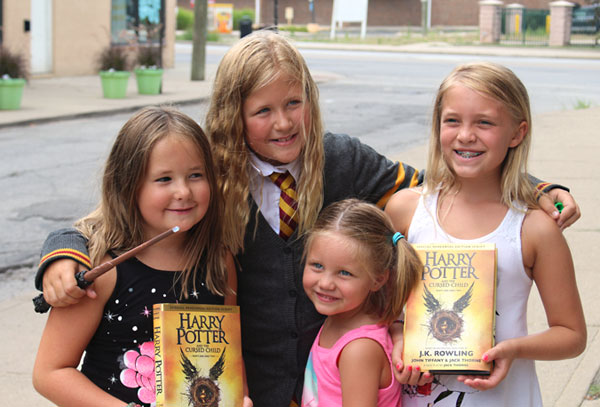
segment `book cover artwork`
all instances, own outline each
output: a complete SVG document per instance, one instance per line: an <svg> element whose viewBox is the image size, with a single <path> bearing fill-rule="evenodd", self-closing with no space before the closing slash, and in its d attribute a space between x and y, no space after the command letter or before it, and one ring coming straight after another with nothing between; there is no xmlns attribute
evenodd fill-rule
<svg viewBox="0 0 600 407"><path fill-rule="evenodd" d="M153 308L156 386L156 407L238 407L242 405L243 397L243 364L242 360L239 307L231 306L184 304L155 304Z"/></svg>
<svg viewBox="0 0 600 407"><path fill-rule="evenodd" d="M424 267L420 280L411 293L407 302L405 319L403 360L406 365L418 365L424 371L440 374L472 374L485 375L490 373L492 365L483 361L480 356L494 345L495 300L496 282L496 264L497 260L495 244L415 244L414 247L423 263Z"/></svg>

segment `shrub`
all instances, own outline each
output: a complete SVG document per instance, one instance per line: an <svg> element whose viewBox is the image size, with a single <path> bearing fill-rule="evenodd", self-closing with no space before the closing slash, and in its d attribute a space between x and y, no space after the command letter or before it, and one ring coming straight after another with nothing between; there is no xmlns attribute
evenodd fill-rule
<svg viewBox="0 0 600 407"><path fill-rule="evenodd" d="M296 32L308 32L308 30L306 26L292 25L281 25L277 28L281 31L286 31L292 33L292 34Z"/></svg>
<svg viewBox="0 0 600 407"><path fill-rule="evenodd" d="M180 7L178 9L176 25L177 30L186 30L192 27L194 22L194 15L193 11Z"/></svg>
<svg viewBox="0 0 600 407"><path fill-rule="evenodd" d="M176 38L178 40L188 41L192 41L193 39L193 29L191 28L189 28L182 33L177 35Z"/></svg>
<svg viewBox="0 0 600 407"><path fill-rule="evenodd" d="M254 23L255 19L255 10L250 8L242 8L238 10L234 9L233 14L233 29L235 30L239 30L239 22L244 16L248 16Z"/></svg>
<svg viewBox="0 0 600 407"><path fill-rule="evenodd" d="M161 60L160 55L160 49L158 46L148 45L143 46L139 46L137 54L137 61L138 65L144 67L149 68L153 67L160 68L160 64Z"/></svg>
<svg viewBox="0 0 600 407"><path fill-rule="evenodd" d="M207 39L206 37L207 42L219 42L220 38L220 35L217 33L207 33Z"/></svg>
<svg viewBox="0 0 600 407"><path fill-rule="evenodd" d="M130 51L128 47L122 46L108 46L100 55L98 62L99 64L100 71L107 71L111 69L118 71L129 71L131 68Z"/></svg>
<svg viewBox="0 0 600 407"><path fill-rule="evenodd" d="M22 78L26 79L28 77L27 66L24 58L22 54L13 52L4 47L0 46L0 79L6 75L11 78Z"/></svg>
<svg viewBox="0 0 600 407"><path fill-rule="evenodd" d="M194 29L190 28L183 33L177 36L177 40L188 41L192 41L193 39L193 30ZM206 37L206 41L209 42L219 42L221 37L218 33L212 32L207 32Z"/></svg>

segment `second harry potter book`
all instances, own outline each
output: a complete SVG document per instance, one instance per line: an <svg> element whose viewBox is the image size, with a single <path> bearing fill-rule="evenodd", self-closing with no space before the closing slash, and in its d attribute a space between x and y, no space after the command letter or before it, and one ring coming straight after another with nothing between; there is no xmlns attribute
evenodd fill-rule
<svg viewBox="0 0 600 407"><path fill-rule="evenodd" d="M191 406L222 407L238 407L242 405L243 395L243 366L241 346L239 307L231 306L184 304L166 304L155 304L153 308L156 388L156 407L187 407Z"/></svg>
<svg viewBox="0 0 600 407"><path fill-rule="evenodd" d="M424 268L419 283L412 291L406 305L403 360L405 365L419 366L422 371L429 371L435 374L466 374L489 375L492 365L483 361L480 356L494 345L495 301L497 265L497 254L494 244L413 244L422 261Z"/></svg>

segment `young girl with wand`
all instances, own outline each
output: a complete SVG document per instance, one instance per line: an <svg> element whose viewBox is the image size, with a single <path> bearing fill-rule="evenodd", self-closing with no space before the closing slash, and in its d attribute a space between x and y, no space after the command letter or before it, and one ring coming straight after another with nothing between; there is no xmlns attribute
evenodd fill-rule
<svg viewBox="0 0 600 407"><path fill-rule="evenodd" d="M126 404L149 406L155 401L152 308L153 303L172 302L235 305L236 277L232 256L222 244L222 205L208 141L200 127L190 118L172 108L145 108L130 118L120 131L110 153L105 167L102 185L102 199L97 209L76 223L76 227L86 239L92 264L97 264L136 246L169 228L180 227L178 232L147 248L97 278L94 283L98 299L85 298L76 305L51 310L39 347L33 374L34 387L44 396L60 406L83 406L122 407ZM76 369L84 351L85 355L80 371ZM252 405L246 398L245 407Z"/></svg>
<svg viewBox="0 0 600 407"><path fill-rule="evenodd" d="M495 243L498 253L498 268L496 306L495 346L477 357L495 364L489 377L461 376L436 376L430 395L422 395L410 390L403 398L403 406L542 406L542 401L533 360L554 360L575 357L585 349L586 328L570 251L560 229L539 207L527 178L526 166L531 140L531 116L528 96L525 87L512 71L502 66L489 63L472 63L456 67L441 84L435 101L425 184L422 189L401 191L394 195L385 209L392 219L396 230L406 235L410 243ZM538 288L546 312L549 329L528 336L526 312L528 297L533 281Z"/></svg>

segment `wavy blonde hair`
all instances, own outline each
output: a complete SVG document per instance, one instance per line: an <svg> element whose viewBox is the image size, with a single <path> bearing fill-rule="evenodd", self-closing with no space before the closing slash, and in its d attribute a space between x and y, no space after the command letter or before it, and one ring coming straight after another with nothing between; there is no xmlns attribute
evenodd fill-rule
<svg viewBox="0 0 600 407"><path fill-rule="evenodd" d="M243 104L247 97L283 75L289 77L292 85L299 84L304 91L304 106L309 109L309 126L303 129L304 146L300 154L301 174L297 182L298 208L298 237L313 225L323 204L323 175L324 159L323 130L318 99L318 89L303 58L297 49L282 36L273 31L261 30L242 38L226 53L219 65L214 82L211 101L206 120L206 127L212 146L218 174L218 179L225 201L225 241L234 254L243 251L245 231L250 218L249 189L249 175L250 163L249 148L246 143L243 116Z"/></svg>
<svg viewBox="0 0 600 407"><path fill-rule="evenodd" d="M449 168L442 154L440 139L441 119L444 97L451 88L459 84L484 96L502 103L517 125L524 121L528 124L528 130L520 144L509 149L502 164L501 179L502 203L514 209L513 201L519 201L531 208L537 207L534 187L528 178L527 171L527 163L531 142L531 113L529 99L526 88L516 75L508 68L497 64L485 62L475 62L457 66L444 80L440 86L434 104L431 135L429 145L428 161L425 176L425 183L427 191L432 193L441 185L441 193L447 193L458 188L453 170Z"/></svg>
<svg viewBox="0 0 600 407"><path fill-rule="evenodd" d="M356 242L358 248L357 255L360 262L364 267L372 281L376 281L389 271L388 281L378 290L370 292L365 301L362 309L365 313L376 315L380 324L389 324L401 315L404 306L412 289L419 281L423 268L422 263L415 251L405 238L399 239L396 245L393 244L394 228L388 215L372 204L355 199L346 199L332 204L324 209L308 235L304 253L305 259L316 236L334 232L338 233Z"/></svg>
<svg viewBox="0 0 600 407"><path fill-rule="evenodd" d="M204 277L207 287L215 294L224 295L228 292L227 277L222 240L222 221L223 208L208 140L201 128L194 120L173 108L167 107L147 107L137 112L127 121L118 134L105 165L102 183L101 201L94 211L76 222L75 226L88 240L88 248L92 264L98 265L109 250L119 253L130 249L144 242L143 221L137 202L139 189L146 172L151 152L156 143L167 137L177 137L191 142L195 145L204 165L205 175L210 187L211 194L209 206L203 219L185 233L184 256L181 267L182 272L178 277L182 282L182 294L186 299L190 280L195 291L198 277ZM206 270L204 276L197 276L202 270Z"/></svg>

